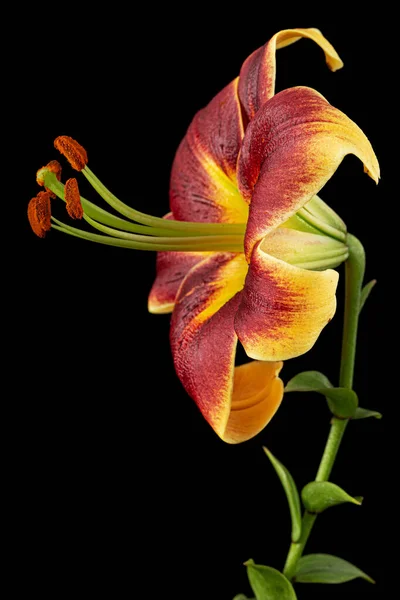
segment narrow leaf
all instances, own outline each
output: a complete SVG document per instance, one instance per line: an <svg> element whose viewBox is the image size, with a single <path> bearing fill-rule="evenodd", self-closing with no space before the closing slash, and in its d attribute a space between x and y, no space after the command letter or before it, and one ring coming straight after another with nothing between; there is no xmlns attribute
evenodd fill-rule
<svg viewBox="0 0 400 600"><path fill-rule="evenodd" d="M333 388L333 386L325 375L317 371L307 371L299 374L294 377L286 384L285 388L285 392L304 391L317 391L328 388Z"/></svg>
<svg viewBox="0 0 400 600"><path fill-rule="evenodd" d="M291 584L282 573L270 567L254 564L254 561L250 560L245 563L247 567L247 572L250 584L255 594L257 600L297 600L294 590Z"/></svg>
<svg viewBox="0 0 400 600"><path fill-rule="evenodd" d="M371 583L376 583L368 575L350 563L343 559L331 555L323 554L312 554L304 556L299 560L293 581L304 583L330 583L330 584L347 582L359 577Z"/></svg>
<svg viewBox="0 0 400 600"><path fill-rule="evenodd" d="M329 408L334 415L340 418L351 418L354 414L358 405L358 398L355 392L346 388L334 388L327 377L318 371L308 371L299 374L289 381L285 388L285 392L316 392L325 396L327 400Z"/></svg>
<svg viewBox="0 0 400 600"><path fill-rule="evenodd" d="M382 418L382 414L376 411L374 411L358 407L352 417L352 419L362 419L366 418L373 417L377 419L381 419Z"/></svg>
<svg viewBox="0 0 400 600"><path fill-rule="evenodd" d="M333 506L347 502L359 505L362 503L358 498L352 497L334 483L328 482L317 482L313 481L306 485L303 489L301 493L302 500L305 508L311 512L320 513Z"/></svg>
<svg viewBox="0 0 400 600"><path fill-rule="evenodd" d="M362 309L372 290L377 282L376 280L371 280L369 283L364 286L361 292L359 313Z"/></svg>
<svg viewBox="0 0 400 600"><path fill-rule="evenodd" d="M235 600L256 600L252 598L249 598L243 594L238 594L232 599Z"/></svg>
<svg viewBox="0 0 400 600"><path fill-rule="evenodd" d="M291 536L293 542L297 542L301 535L301 506L298 491L295 483L291 475L284 465L278 461L266 447L262 448L270 460L281 482L286 494L289 506L292 524L292 529Z"/></svg>

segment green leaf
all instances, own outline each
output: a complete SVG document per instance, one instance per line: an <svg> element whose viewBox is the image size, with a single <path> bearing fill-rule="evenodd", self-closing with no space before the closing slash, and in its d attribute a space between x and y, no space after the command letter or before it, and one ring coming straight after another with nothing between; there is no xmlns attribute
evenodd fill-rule
<svg viewBox="0 0 400 600"><path fill-rule="evenodd" d="M341 418L352 418L358 406L358 396L354 391L346 388L331 388L323 392L326 398L329 407L334 416Z"/></svg>
<svg viewBox="0 0 400 600"><path fill-rule="evenodd" d="M301 492L302 501L306 509L314 513L320 513L330 507L347 502L359 505L361 504L359 497L357 498L352 497L334 483L328 482L317 482L313 481L306 485Z"/></svg>
<svg viewBox="0 0 400 600"><path fill-rule="evenodd" d="M285 388L285 392L304 391L318 391L329 388L333 388L333 386L325 375L320 372L316 371L307 371L299 374L294 377L286 384Z"/></svg>
<svg viewBox="0 0 400 600"><path fill-rule="evenodd" d="M369 283L364 286L361 292L359 313L362 309L372 290L377 282L376 280L371 280Z"/></svg>
<svg viewBox="0 0 400 600"><path fill-rule="evenodd" d="M261 565L256 565L253 560L250 560L245 563L249 580L256 597L256 600L297 600L294 590L291 584L282 573L273 568Z"/></svg>
<svg viewBox="0 0 400 600"><path fill-rule="evenodd" d="M285 388L285 392L303 392L307 391L320 393L326 397L329 408L335 417L344 418L350 418L354 415L358 405L358 398L356 393L352 390L345 388L334 388L327 377L318 371L307 371L297 375L289 381Z"/></svg>
<svg viewBox="0 0 400 600"><path fill-rule="evenodd" d="M330 583L330 584L347 582L359 577L371 583L376 583L371 578L362 571L350 563L343 559L331 555L323 554L313 554L304 556L299 560L293 581L304 583Z"/></svg>
<svg viewBox="0 0 400 600"><path fill-rule="evenodd" d="M272 464L281 482L286 494L289 506L292 524L291 538L293 542L297 542L300 538L301 534L301 506L298 491L295 483L291 475L284 465L278 461L266 447L262 447Z"/></svg>
<svg viewBox="0 0 400 600"><path fill-rule="evenodd" d="M243 594L238 594L232 599L235 600L256 600L252 598L249 598Z"/></svg>
<svg viewBox="0 0 400 600"><path fill-rule="evenodd" d="M374 411L358 407L352 417L352 419L362 419L366 418L373 417L377 419L381 419L382 418L382 414L376 411Z"/></svg>

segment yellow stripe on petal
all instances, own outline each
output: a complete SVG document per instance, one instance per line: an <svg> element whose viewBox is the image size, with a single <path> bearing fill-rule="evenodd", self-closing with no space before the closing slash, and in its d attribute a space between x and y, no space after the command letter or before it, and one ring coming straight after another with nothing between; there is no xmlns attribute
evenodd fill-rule
<svg viewBox="0 0 400 600"><path fill-rule="evenodd" d="M216 432L222 437L229 417L232 389L232 382L237 340L233 324L236 311L247 270L247 264L242 254L216 253L192 268L180 287L172 317L170 335L172 352L176 371L187 392L195 401L203 415Z"/></svg>
<svg viewBox="0 0 400 600"><path fill-rule="evenodd" d="M235 330L248 356L255 359L268 361L285 360L298 356L308 351L315 343L322 330L332 318L336 309L336 299L335 294L338 281L338 273L330 269L321 272L305 270L289 264L266 253L257 245L254 249L241 300L235 319Z"/></svg>
<svg viewBox="0 0 400 600"><path fill-rule="evenodd" d="M279 407L283 397L283 382L278 376L283 364L279 362L266 362L254 361L235 368L231 410L226 428L221 438L228 443L238 443L248 440L261 432L271 419Z"/></svg>
<svg viewBox="0 0 400 600"><path fill-rule="evenodd" d="M176 220L203 222L242 223L247 221L248 208L237 188L236 169L238 156L244 133L241 109L237 91L238 85L238 77L217 94L207 106L196 114L190 125L186 134L177 151L172 168L170 187L170 207Z"/></svg>
<svg viewBox="0 0 400 600"><path fill-rule="evenodd" d="M241 300L241 293L248 266L243 256L226 253L212 256L192 268L181 285L176 301L171 324L171 345L176 371L187 392L193 399L205 418L220 438L229 443L239 443L252 438L262 430L276 412L283 397L283 383L278 377L282 362L254 362L234 368L237 339L234 327L234 319Z"/></svg>
<svg viewBox="0 0 400 600"><path fill-rule="evenodd" d="M325 38L320 30L316 28L301 29L291 29L283 30L274 35L270 42L275 41L277 50L292 44L302 38L307 38L313 41L321 47L325 55L326 62L331 71L335 71L343 67L343 62L330 42Z"/></svg>
<svg viewBox="0 0 400 600"><path fill-rule="evenodd" d="M307 38L315 42L324 52L326 61L332 72L342 68L343 63L333 47L318 29L312 28L283 30L274 35L265 45L254 52L244 63L240 72L239 87L239 96L249 121L253 118L266 101L273 97L275 93L276 63L276 50L294 43L302 38Z"/></svg>

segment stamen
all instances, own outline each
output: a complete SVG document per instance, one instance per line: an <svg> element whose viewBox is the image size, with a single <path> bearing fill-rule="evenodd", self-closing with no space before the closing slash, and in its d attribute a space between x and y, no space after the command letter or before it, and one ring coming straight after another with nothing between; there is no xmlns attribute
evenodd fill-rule
<svg viewBox="0 0 400 600"><path fill-rule="evenodd" d="M174 249L178 249L183 246L187 248L199 249L204 248L204 251L218 249L224 252L228 248L235 248L235 251L243 252L243 237L231 235L186 237L160 237L148 235L146 236L133 234L108 227L97 222L84 214L84 219L92 226L96 229L116 238L128 240L135 242L144 243L150 247L155 245L164 247L166 246L170 247L174 246Z"/></svg>
<svg viewBox="0 0 400 600"><path fill-rule="evenodd" d="M93 187L106 202L121 214L130 219L151 227L160 227L178 232L184 231L188 234L197 235L219 235L223 234L236 235L244 235L246 227L245 223L236 224L226 223L212 223L166 220L161 218L148 215L134 209L120 201L116 196L109 191L88 167L82 170L82 173Z"/></svg>
<svg viewBox="0 0 400 600"><path fill-rule="evenodd" d="M243 253L243 243L239 244L224 244L222 247L220 243L211 242L213 243L205 245L207 238L202 238L202 243L193 243L190 238L187 238L187 244L175 244L175 238L169 238L167 244L163 243L151 243L150 238L142 237L148 241L135 241L128 239L122 239L111 237L108 235L103 235L95 234L72 227L65 224L52 216L53 228L73 236L90 241L112 246L127 248L138 250L165 251L181 251L200 252L213 251L239 253Z"/></svg>
<svg viewBox="0 0 400 600"><path fill-rule="evenodd" d="M146 226L136 224L111 214L81 196L80 198L84 212L89 216L106 225L134 233L156 235L171 236L175 236L174 231L157 228L153 228ZM54 174L47 173L45 182L47 187L53 191L61 200L65 201L65 192L64 185L55 178ZM186 235L185 232L181 232L182 236Z"/></svg>
<svg viewBox="0 0 400 600"><path fill-rule="evenodd" d="M118 229L140 234L168 237L186 237L216 235L239 235L243 238L244 230L243 226L239 225L212 223L189 223L189 225L196 225L196 228L185 229L186 222L177 222L150 216L148 218L155 221L160 224L156 227L147 225L140 225L113 215L89 201L81 196L81 202L83 207L84 213L99 222ZM50 188L60 199L65 200L65 195L63 183L57 181L55 177L51 172L46 175L46 186ZM176 223L180 225L180 228L172 229L164 226ZM204 226L210 226L213 228L204 230ZM84 175L87 168L83 172Z"/></svg>
<svg viewBox="0 0 400 600"><path fill-rule="evenodd" d="M190 235L199 236L228 234L229 235L243 235L246 227L245 223L236 224L228 223L209 223L167 220L158 217L154 217L138 211L123 203L107 189L87 166L88 159L86 151L77 141L68 136L60 136L55 139L54 145L69 161L73 168L81 172L94 188L106 202L121 214L131 220L146 226L174 232L179 231L181 235Z"/></svg>
<svg viewBox="0 0 400 600"><path fill-rule="evenodd" d="M28 219L32 229L37 236L41 238L45 237L46 232L50 230L51 226L51 205L50 201L51 191L42 191L35 197L31 199L28 205Z"/></svg>
<svg viewBox="0 0 400 600"><path fill-rule="evenodd" d="M70 217L74 219L82 219L83 215L83 208L81 202L79 190L78 185L76 178L71 178L66 181L64 191L67 211Z"/></svg>
<svg viewBox="0 0 400 600"><path fill-rule="evenodd" d="M55 199L56 197L55 193L54 193L45 186L45 175L49 173L49 172L54 173L58 181L62 180L61 179L62 168L60 164L57 160L51 160L48 164L37 171L36 176L36 180L39 185L45 187L46 191L50 192L51 198Z"/></svg>
<svg viewBox="0 0 400 600"><path fill-rule="evenodd" d="M57 150L67 158L71 165L75 170L80 171L87 165L88 159L86 150L75 140L68 136L58 136L54 142L54 145Z"/></svg>

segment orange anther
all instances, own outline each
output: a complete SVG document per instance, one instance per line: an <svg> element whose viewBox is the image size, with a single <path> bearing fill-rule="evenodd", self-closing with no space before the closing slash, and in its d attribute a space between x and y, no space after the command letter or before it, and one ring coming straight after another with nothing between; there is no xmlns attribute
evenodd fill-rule
<svg viewBox="0 0 400 600"><path fill-rule="evenodd" d="M46 173L49 172L55 173L55 174L59 182L61 180L61 176L62 168L60 164L57 160L52 160L45 166L38 170L36 176L36 180L39 185L44 186L44 178Z"/></svg>
<svg viewBox="0 0 400 600"><path fill-rule="evenodd" d="M28 219L32 229L37 236L41 238L45 237L46 232L50 230L51 226L51 206L50 201L51 193L48 191L42 191L35 197L31 199L28 205Z"/></svg>
<svg viewBox="0 0 400 600"><path fill-rule="evenodd" d="M67 158L71 165L75 170L81 171L86 165L88 161L86 150L76 141L72 138L68 136L58 136L54 142L54 145L57 150Z"/></svg>
<svg viewBox="0 0 400 600"><path fill-rule="evenodd" d="M68 213L71 218L76 219L81 219L83 216L83 212L77 180L75 178L71 178L66 181L65 185L64 192L66 203L66 208Z"/></svg>
<svg viewBox="0 0 400 600"><path fill-rule="evenodd" d="M58 181L62 180L61 177L62 168L60 164L57 160L51 160L48 164L37 171L36 176L36 181L40 186L44 186L44 180L46 173L51 172L55 174ZM56 198L56 195L47 188L45 188L49 193L50 191L51 198Z"/></svg>

